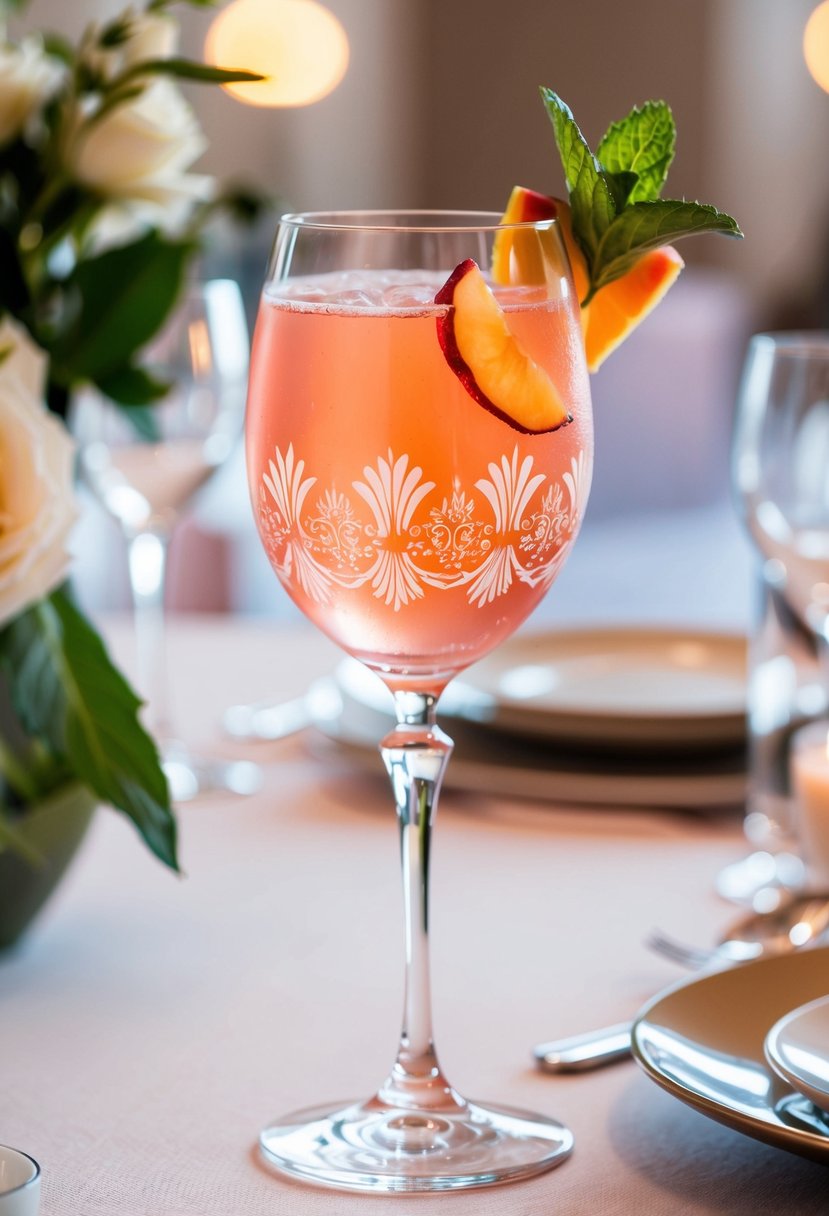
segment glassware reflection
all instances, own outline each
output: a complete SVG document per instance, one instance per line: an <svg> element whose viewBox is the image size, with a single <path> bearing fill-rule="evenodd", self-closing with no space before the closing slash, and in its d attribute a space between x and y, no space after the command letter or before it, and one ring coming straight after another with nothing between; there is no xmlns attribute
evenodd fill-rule
<svg viewBox="0 0 829 1216"><path fill-rule="evenodd" d="M172 533L192 499L230 455L242 431L247 378L249 341L241 294L235 281L218 279L189 284L181 305L145 355L145 364L170 387L166 396L149 410L115 405L91 391L81 394L74 406L72 424L78 441L82 476L95 497L119 524L127 546L129 578L135 613L138 684L147 701L147 726L159 742L173 798L181 802L213 788L251 794L261 783L258 767L249 763L194 756L176 736L171 720L165 644L165 596L168 550Z"/></svg>

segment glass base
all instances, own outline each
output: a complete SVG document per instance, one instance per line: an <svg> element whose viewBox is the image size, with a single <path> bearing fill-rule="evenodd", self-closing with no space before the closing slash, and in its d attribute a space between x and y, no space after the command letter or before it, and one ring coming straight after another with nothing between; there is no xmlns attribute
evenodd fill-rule
<svg viewBox="0 0 829 1216"><path fill-rule="evenodd" d="M319 1185L367 1192L434 1192L493 1185L532 1176L559 1164L572 1152L573 1135L566 1127L546 1117L513 1108L464 1103L448 1111L391 1107L376 1099L363 1103L326 1105L294 1112L265 1129L260 1136L260 1151L266 1163L277 1170Z"/></svg>
<svg viewBox="0 0 829 1216"><path fill-rule="evenodd" d="M718 894L730 902L750 907L757 911L772 911L786 891L802 889L805 882L805 870L802 860L793 854L783 852L774 854L763 850L758 850L723 868L717 876L715 886Z"/></svg>

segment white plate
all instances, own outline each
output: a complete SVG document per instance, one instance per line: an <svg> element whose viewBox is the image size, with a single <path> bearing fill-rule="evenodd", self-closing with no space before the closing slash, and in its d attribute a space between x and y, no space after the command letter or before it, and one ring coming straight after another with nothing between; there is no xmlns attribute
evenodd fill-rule
<svg viewBox="0 0 829 1216"><path fill-rule="evenodd" d="M794 1006L799 1006L825 995L829 978L829 946L757 961L690 980L657 997L645 1007L634 1022L632 1038L634 1056L649 1076L669 1092L707 1115L753 1137L814 1159L829 1163L829 1121L801 1094L797 1093L769 1067L763 1047L770 1028Z"/></svg>
<svg viewBox="0 0 829 1216"><path fill-rule="evenodd" d="M550 745L484 731L472 723L457 720L448 725L456 746L444 779L446 787L506 797L519 797L568 804L697 810L741 806L745 796L745 768L743 752L730 752L688 764L670 760L645 762L640 756L605 756L553 749ZM317 728L362 767L385 778L377 752L379 741L393 724L390 695L377 678L358 665L346 661L337 669L336 681L316 689L314 718Z"/></svg>
<svg viewBox="0 0 829 1216"><path fill-rule="evenodd" d="M518 634L471 668L449 687L445 712L522 734L617 744L632 743L673 746L739 743L746 735L746 640L737 634L680 631L661 628L613 628Z"/></svg>
<svg viewBox="0 0 829 1216"><path fill-rule="evenodd" d="M765 1044L766 1058L776 1072L794 1088L807 1097L824 1112L829 1112L829 994L793 1010L776 1022L767 1036ZM824 987L829 990L829 975Z"/></svg>

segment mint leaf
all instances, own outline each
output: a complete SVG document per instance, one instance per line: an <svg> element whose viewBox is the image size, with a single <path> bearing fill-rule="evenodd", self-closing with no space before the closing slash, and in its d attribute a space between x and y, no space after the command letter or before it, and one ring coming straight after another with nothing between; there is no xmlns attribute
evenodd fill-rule
<svg viewBox="0 0 829 1216"><path fill-rule="evenodd" d="M591 152L569 109L557 94L548 88L541 88L542 99L553 126L556 141L561 158L570 199L573 233L581 246L590 267L603 233L616 215L616 207L611 190L601 172L601 167Z"/></svg>
<svg viewBox="0 0 829 1216"><path fill-rule="evenodd" d="M170 867L177 870L175 822L171 811L168 789L154 742L138 722L139 699L111 662L98 635L62 591L57 591L19 616L0 633L0 661L8 674L15 709L28 733L42 738L56 754L65 760L74 774L103 800L126 813L152 851Z"/></svg>
<svg viewBox="0 0 829 1216"><path fill-rule="evenodd" d="M617 213L626 206L639 180L636 173L623 171L616 173L603 169L603 175L611 192Z"/></svg>
<svg viewBox="0 0 829 1216"><path fill-rule="evenodd" d="M600 143L599 154L594 156L566 104L552 89L541 87L542 99L552 123L568 189L573 237L584 255L590 284L581 306L586 306L600 288L624 275L645 252L683 237L710 230L741 238L743 234L734 219L711 206L684 200L661 200L659 196L674 154L676 132L671 111L664 102L647 102L610 127Z"/></svg>
<svg viewBox="0 0 829 1216"><path fill-rule="evenodd" d="M664 184L675 153L676 131L672 114L668 105L661 101L648 101L641 107L634 107L624 119L612 124L602 139L596 151L596 157L603 169L612 174L636 173L637 181L627 200L631 203L658 199Z"/></svg>
<svg viewBox="0 0 829 1216"><path fill-rule="evenodd" d="M597 248L591 272L590 297L603 286L624 274L643 253L684 237L704 232L717 232L741 238L742 232L733 218L709 205L682 200L657 200L629 205L607 227Z"/></svg>

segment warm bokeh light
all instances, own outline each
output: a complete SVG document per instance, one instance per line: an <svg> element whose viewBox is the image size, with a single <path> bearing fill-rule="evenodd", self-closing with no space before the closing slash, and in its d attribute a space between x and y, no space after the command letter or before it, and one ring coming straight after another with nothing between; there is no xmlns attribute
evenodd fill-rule
<svg viewBox="0 0 829 1216"><path fill-rule="evenodd" d="M803 40L803 51L809 72L820 87L829 92L829 0L824 0L812 13L806 24Z"/></svg>
<svg viewBox="0 0 829 1216"><path fill-rule="evenodd" d="M315 0L235 0L217 15L208 32L205 48L206 60L217 66L255 71L269 77L263 82L222 86L238 100L250 105L266 107L302 106L320 100L340 83L348 67L349 47L345 30L335 15Z"/></svg>

